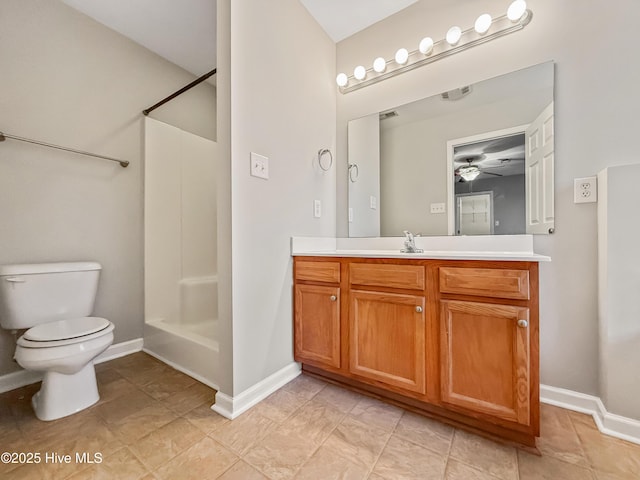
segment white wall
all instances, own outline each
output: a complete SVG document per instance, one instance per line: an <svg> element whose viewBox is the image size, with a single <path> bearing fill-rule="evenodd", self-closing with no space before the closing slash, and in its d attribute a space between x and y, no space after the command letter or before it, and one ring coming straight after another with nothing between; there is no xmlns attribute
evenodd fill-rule
<svg viewBox="0 0 640 480"><path fill-rule="evenodd" d="M231 227L233 342L233 396L293 362L292 315L292 274L289 237L293 235L330 236L335 235L335 165L325 173L317 164L317 152L328 147L335 153L335 46L298 0L253 1L249 0L234 0L221 7L223 11L230 5L230 87L218 86L230 89L231 141ZM263 180L249 175L249 158L252 151L268 157L270 178ZM313 218L313 199L322 200L322 218Z"/></svg>
<svg viewBox="0 0 640 480"><path fill-rule="evenodd" d="M608 411L631 418L640 418L640 329L640 304L637 299L640 294L640 251L637 247L640 234L640 226L637 202L628 200L640 181L640 164L607 168L598 174L598 237L599 293L600 357L600 393Z"/></svg>
<svg viewBox="0 0 640 480"><path fill-rule="evenodd" d="M143 321L143 257L142 110L193 80L194 76L58 1L44 0L3 0L0 18L0 56L2 63L0 78L0 130L12 134L126 159L132 163L125 169L114 163L7 140L0 145L0 263L14 263L77 260L96 260L104 265L94 313L115 322L115 343L142 337ZM154 112L153 116L204 136L215 138L215 89L210 85L202 85ZM10 333L2 331L0 335L0 375L20 368L11 360L15 345Z"/></svg>
<svg viewBox="0 0 640 480"><path fill-rule="evenodd" d="M217 73L216 77L217 93L217 134L218 152L217 179L216 189L217 193L218 269L218 308L219 370L221 374L218 379L220 391L230 395L233 391L233 342L232 331L233 327L232 264L231 251L232 247L231 186L231 173L232 169L231 154L231 0L217 0Z"/></svg>
<svg viewBox="0 0 640 480"><path fill-rule="evenodd" d="M632 0L613 0L609 2L583 2L576 0L531 0L527 3L534 13L532 21L524 30L385 81L345 95L339 94L337 99L338 201L338 235L347 235L346 126L349 119L380 111L458 86L550 60L556 61L555 105L556 121L556 234L535 237L536 252L551 256L553 261L540 267L541 337L541 379L543 383L590 394L598 394L597 254L596 208L594 204L573 205L573 178L595 174L606 166L638 162L637 149L632 139L637 137L637 113L640 109L640 96L634 93L640 83L640 58L637 54L637 20L640 16L640 2ZM441 39L450 25L472 26L477 16L485 11L497 16L503 14L509 3L503 0L486 0L482 2L450 2L446 0L423 0L337 45L337 71L351 71L357 64L369 64L378 54L390 59L398 47L414 48L425 34Z"/></svg>

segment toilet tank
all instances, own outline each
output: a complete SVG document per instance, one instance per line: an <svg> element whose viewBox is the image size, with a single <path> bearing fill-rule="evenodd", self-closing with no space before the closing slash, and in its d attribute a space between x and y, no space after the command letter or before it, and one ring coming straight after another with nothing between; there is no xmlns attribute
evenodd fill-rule
<svg viewBox="0 0 640 480"><path fill-rule="evenodd" d="M71 318L90 316L93 310L101 264L94 262L69 262L61 263L0 265L0 326L5 329L25 329L44 323Z"/></svg>

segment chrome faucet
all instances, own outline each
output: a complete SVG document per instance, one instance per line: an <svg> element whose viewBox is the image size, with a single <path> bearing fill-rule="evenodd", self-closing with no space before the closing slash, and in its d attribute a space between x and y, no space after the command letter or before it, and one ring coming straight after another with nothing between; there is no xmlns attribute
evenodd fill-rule
<svg viewBox="0 0 640 480"><path fill-rule="evenodd" d="M403 231L405 236L404 247L401 251L403 253L422 253L423 249L416 248L415 243L414 235L409 231Z"/></svg>

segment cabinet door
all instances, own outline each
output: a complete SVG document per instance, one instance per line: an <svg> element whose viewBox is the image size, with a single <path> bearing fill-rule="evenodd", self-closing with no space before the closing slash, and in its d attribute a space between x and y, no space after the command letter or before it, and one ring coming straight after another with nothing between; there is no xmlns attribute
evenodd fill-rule
<svg viewBox="0 0 640 480"><path fill-rule="evenodd" d="M321 366L340 367L340 291L338 287L295 284L294 341L294 353L296 361Z"/></svg>
<svg viewBox="0 0 640 480"><path fill-rule="evenodd" d="M421 296L350 290L350 372L356 375L414 392L425 394L425 298Z"/></svg>
<svg viewBox="0 0 640 480"><path fill-rule="evenodd" d="M441 398L444 403L526 425L530 425L530 389L529 330L528 326L529 312L527 308L505 305L443 300L441 304Z"/></svg>

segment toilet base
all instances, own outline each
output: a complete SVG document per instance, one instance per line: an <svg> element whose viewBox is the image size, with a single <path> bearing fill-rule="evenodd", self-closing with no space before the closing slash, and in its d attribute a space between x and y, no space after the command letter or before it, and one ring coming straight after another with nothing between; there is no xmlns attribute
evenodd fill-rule
<svg viewBox="0 0 640 480"><path fill-rule="evenodd" d="M98 402L99 396L93 362L90 362L77 373L69 375L51 371L45 372L40 390L33 396L31 402L37 418L44 421L50 421L71 415L85 409Z"/></svg>

